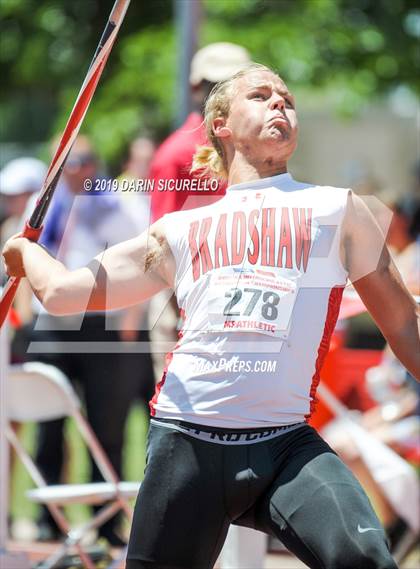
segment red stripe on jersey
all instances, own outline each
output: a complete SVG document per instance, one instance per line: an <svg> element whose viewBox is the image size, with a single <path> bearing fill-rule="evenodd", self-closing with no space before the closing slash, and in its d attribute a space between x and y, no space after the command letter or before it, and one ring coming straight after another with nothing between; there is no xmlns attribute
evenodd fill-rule
<svg viewBox="0 0 420 569"><path fill-rule="evenodd" d="M327 314L323 333L318 350L318 354L315 364L315 371L312 378L310 393L311 402L310 403L310 412L304 417L308 420L314 411L317 403L316 393L320 380L320 374L324 361L329 349L331 339L338 317L339 311L344 289L344 287L334 287L331 291L329 297Z"/></svg>
<svg viewBox="0 0 420 569"><path fill-rule="evenodd" d="M178 334L178 340L175 346L172 351L166 354L165 359L165 364L161 380L156 386L155 392L153 397L149 403L150 413L152 417L156 415L155 403L156 405L161 390L165 382L169 366L173 358L173 353L179 346L183 336L183 329L181 329ZM182 308L180 311L180 317L184 323L186 318L185 312Z"/></svg>

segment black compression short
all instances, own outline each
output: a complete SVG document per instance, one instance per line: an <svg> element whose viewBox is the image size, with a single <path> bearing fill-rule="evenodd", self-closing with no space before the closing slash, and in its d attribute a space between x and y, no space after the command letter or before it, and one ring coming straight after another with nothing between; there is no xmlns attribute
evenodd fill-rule
<svg viewBox="0 0 420 569"><path fill-rule="evenodd" d="M386 544L385 535L364 491L348 469L314 430L306 425L266 441L250 444L226 445L200 440L165 425L153 424L150 429L146 472L136 505L127 558L127 569L212 569L222 547L230 523L255 528L277 537L299 558L312 569L397 569Z"/></svg>

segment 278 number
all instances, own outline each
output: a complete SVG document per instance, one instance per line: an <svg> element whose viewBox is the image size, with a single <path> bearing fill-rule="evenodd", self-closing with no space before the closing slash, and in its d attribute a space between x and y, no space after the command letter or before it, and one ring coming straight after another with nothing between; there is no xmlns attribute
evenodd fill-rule
<svg viewBox="0 0 420 569"><path fill-rule="evenodd" d="M243 316L249 316L253 311L262 294L263 303L261 307L261 315L267 320L275 320L278 315L278 310L276 307L279 303L280 299L279 295L273 292L263 292L259 289L245 288L242 290L237 288L233 288L225 293L225 297L232 299L224 306L223 314L227 316L237 316L241 315L241 311L232 311L232 308L242 299L243 293L251 293L250 299L243 312Z"/></svg>

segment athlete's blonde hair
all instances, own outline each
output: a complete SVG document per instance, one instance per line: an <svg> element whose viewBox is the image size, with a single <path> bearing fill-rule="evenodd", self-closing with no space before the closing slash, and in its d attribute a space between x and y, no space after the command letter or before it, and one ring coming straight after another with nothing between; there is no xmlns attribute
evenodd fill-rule
<svg viewBox="0 0 420 569"><path fill-rule="evenodd" d="M202 175L224 179L228 178L228 168L223 146L219 138L214 134L213 127L214 120L219 117L227 118L229 114L231 102L236 93L235 86L237 80L255 71L267 71L276 75L278 74L271 69L261 64L253 63L243 68L229 79L217 83L211 92L205 104L204 117L207 137L212 146L202 146L198 148L193 157L191 173L199 171Z"/></svg>

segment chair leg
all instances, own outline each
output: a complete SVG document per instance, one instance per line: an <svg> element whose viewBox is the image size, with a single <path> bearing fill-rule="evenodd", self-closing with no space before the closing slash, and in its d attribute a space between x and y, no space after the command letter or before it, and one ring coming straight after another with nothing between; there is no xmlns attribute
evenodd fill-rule
<svg viewBox="0 0 420 569"><path fill-rule="evenodd" d="M39 569L53 569L63 557L67 554L71 547L75 547L86 569L95 569L96 565L80 545L80 541L87 531L99 527L121 509L119 502L113 502L113 503L103 508L90 520L78 528L70 530L67 534L67 538L58 551L44 561ZM53 510L58 507L53 506Z"/></svg>
<svg viewBox="0 0 420 569"><path fill-rule="evenodd" d="M46 487L47 484L43 477L34 464L32 460L20 442L13 430L8 426L6 430L7 438L26 468L32 479L38 488ZM53 504L45 504L63 534L69 537L70 527L68 521L57 505ZM45 568L49 569L55 566L62 557L66 554L68 547L65 542L58 552L47 558ZM86 568L87 569L95 569L95 565L89 556L77 542L75 546L78 553Z"/></svg>
<svg viewBox="0 0 420 569"><path fill-rule="evenodd" d="M86 532L92 529L95 529L99 527L121 509L118 502L114 502L109 505L104 507L92 518L84 524L78 528L74 529L69 532L68 537L66 541L71 545L77 545L83 537Z"/></svg>
<svg viewBox="0 0 420 569"><path fill-rule="evenodd" d="M129 521L131 521L133 517L134 513L133 509L126 499L119 495L118 494L117 498L119 505L120 503L120 508L123 510Z"/></svg>
<svg viewBox="0 0 420 569"><path fill-rule="evenodd" d="M52 569L56 567L59 563L67 554L69 550L70 546L66 541L56 552L42 562L38 567L38 569ZM96 566L89 555L86 553L80 545L76 544L75 547L78 554L79 555L85 569L96 569Z"/></svg>

